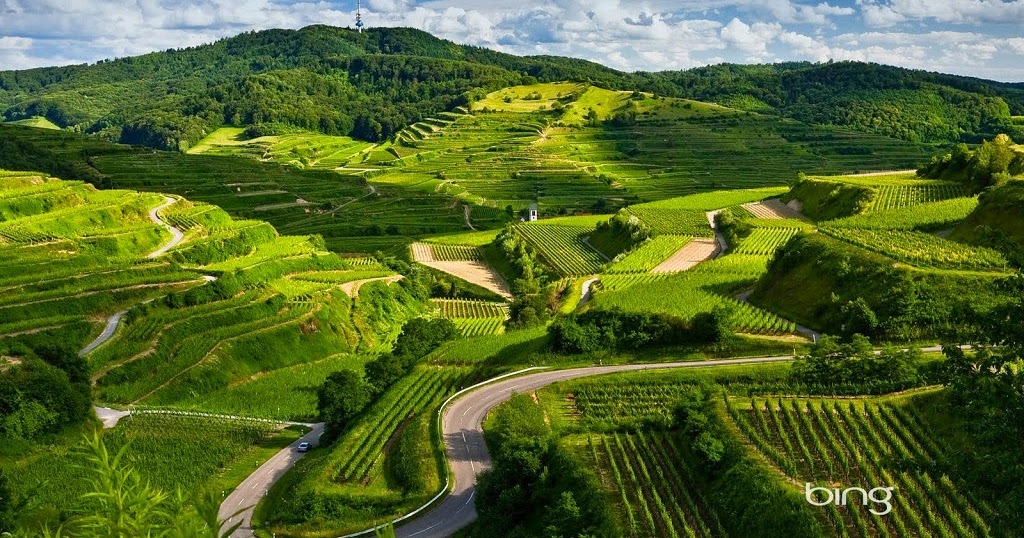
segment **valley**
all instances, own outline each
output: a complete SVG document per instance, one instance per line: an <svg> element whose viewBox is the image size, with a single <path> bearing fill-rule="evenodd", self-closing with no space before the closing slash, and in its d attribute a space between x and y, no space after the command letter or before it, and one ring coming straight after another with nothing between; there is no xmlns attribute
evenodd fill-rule
<svg viewBox="0 0 1024 538"><path fill-rule="evenodd" d="M1015 536L1020 518L1021 321L1024 304L1024 149L1013 140L1015 122L988 121L1006 133L973 130L950 111L944 128L901 115L886 126L820 112L832 96L802 105L779 98L773 106L705 86L719 76L710 68L678 73L628 74L570 59L513 56L441 42L404 29L356 34L327 26L249 35L151 58L55 71L47 84L1 73L0 190L0 529L17 537L86 536L121 516L137 529L122 535L285 537L413 536L788 537ZM82 72L118 85L129 71L147 82L154 108L141 124L121 121L143 102L100 92ZM880 502L821 503L804 488L895 488L887 513L870 511ZM1019 115L1019 91L993 83L974 95L961 80L939 94L998 101ZM277 68L258 72L241 42L278 49L290 38L295 49L266 58ZM776 68L792 79L851 68L843 64ZM121 496L143 508L122 511L106 499ZM215 61L232 67L237 77L215 72ZM891 96L865 87L856 96ZM195 92L201 74L208 94Z"/></svg>

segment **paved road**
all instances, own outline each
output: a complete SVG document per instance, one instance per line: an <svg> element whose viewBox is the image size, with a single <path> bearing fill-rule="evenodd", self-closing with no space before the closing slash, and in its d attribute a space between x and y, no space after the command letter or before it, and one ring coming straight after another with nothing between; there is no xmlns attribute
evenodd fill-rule
<svg viewBox="0 0 1024 538"><path fill-rule="evenodd" d="M155 223L163 226L170 231L172 235L172 239L155 251L149 254L147 258L157 258L179 244L183 240L184 236L180 230L164 221L159 216L158 212L174 204L177 200L171 197L165 197L165 203L149 211L149 218Z"/></svg>
<svg viewBox="0 0 1024 538"><path fill-rule="evenodd" d="M308 442L315 446L319 445L319 437L323 432L324 424L308 424L313 430L273 456L240 484L221 504L218 518L228 522L227 527L242 521L242 525L230 536L234 538L254 538L254 534L251 525L251 519L255 506L267 493L272 485L282 477L292 466L306 455L297 451L297 445L302 442Z"/></svg>
<svg viewBox="0 0 1024 538"><path fill-rule="evenodd" d="M82 349L79 353L79 357L83 357L112 338L122 318L126 314L127 310L123 310L117 312L107 319L107 323L103 331L97 338Z"/></svg>
<svg viewBox="0 0 1024 538"><path fill-rule="evenodd" d="M594 277L583 282L581 290L581 297L576 308L582 307L590 301L592 297L592 286L595 282L599 281L599 277Z"/></svg>
<svg viewBox="0 0 1024 538"><path fill-rule="evenodd" d="M476 476L491 467L491 461L483 437L483 420L490 410L511 398L514 393L524 393L538 389L558 381L618 372L787 361L792 360L791 356L651 364L640 364L590 367L551 371L517 377L487 385L469 393L455 401L446 408L442 421L442 430L454 484L450 495L425 515L395 530L398 538L438 538L450 536L477 518L474 502Z"/></svg>

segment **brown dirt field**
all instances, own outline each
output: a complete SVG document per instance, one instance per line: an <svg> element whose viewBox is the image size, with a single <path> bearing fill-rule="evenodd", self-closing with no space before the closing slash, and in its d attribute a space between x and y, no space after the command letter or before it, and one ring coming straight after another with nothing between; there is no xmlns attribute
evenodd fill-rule
<svg viewBox="0 0 1024 538"><path fill-rule="evenodd" d="M452 275L492 291L508 299L512 298L508 285L500 275L485 263L477 261L421 261L417 255L417 262L432 268Z"/></svg>
<svg viewBox="0 0 1024 538"><path fill-rule="evenodd" d="M742 207L758 218L769 219L803 219L802 215L796 210L784 204L778 199L772 199L759 202L744 204Z"/></svg>
<svg viewBox="0 0 1024 538"><path fill-rule="evenodd" d="M712 239L693 239L670 257L652 270L653 273L666 273L684 271L691 268L701 262L714 258L719 252L719 246L716 240Z"/></svg>
<svg viewBox="0 0 1024 538"><path fill-rule="evenodd" d="M411 246L414 260L417 262L432 262L436 261L434 256L432 247L428 244L422 243L413 243Z"/></svg>

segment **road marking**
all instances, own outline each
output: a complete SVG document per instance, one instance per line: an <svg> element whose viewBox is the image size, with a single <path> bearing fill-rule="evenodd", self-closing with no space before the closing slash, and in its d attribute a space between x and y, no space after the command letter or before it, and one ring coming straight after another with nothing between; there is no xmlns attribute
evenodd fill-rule
<svg viewBox="0 0 1024 538"><path fill-rule="evenodd" d="M466 410L463 414L464 417L471 409L472 411L472 406L471 406L466 409Z"/></svg>

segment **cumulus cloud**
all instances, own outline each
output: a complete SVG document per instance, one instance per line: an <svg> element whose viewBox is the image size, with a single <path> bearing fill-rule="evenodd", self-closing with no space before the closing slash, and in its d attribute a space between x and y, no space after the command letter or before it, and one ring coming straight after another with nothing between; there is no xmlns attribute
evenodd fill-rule
<svg viewBox="0 0 1024 538"><path fill-rule="evenodd" d="M1024 0L598 0L363 0L363 19L368 26L411 26L457 42L489 47L516 54L556 54L584 58L627 71L678 69L725 61L742 62L845 59L866 60L908 66L1023 79L1024 69L1018 58L1024 54L1022 38L999 39L981 22L1024 21ZM272 28L299 28L312 24L353 25L356 2L337 0L0 0L0 70L89 61L207 43L245 31Z"/></svg>
<svg viewBox="0 0 1024 538"><path fill-rule="evenodd" d="M870 25L879 26L889 26L907 21L924 21L929 20L948 23L960 23L983 24L999 23L1018 24L1024 20L1024 0L858 0L865 22Z"/></svg>

